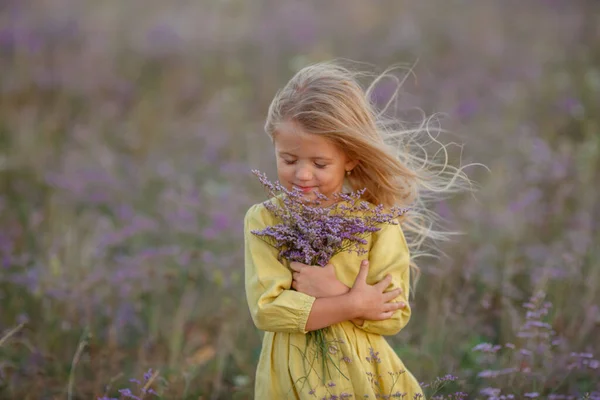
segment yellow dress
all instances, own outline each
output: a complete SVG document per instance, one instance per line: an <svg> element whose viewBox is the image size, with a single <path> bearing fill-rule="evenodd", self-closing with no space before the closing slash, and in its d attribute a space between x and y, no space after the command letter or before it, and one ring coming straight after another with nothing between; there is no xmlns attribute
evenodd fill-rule
<svg viewBox="0 0 600 400"><path fill-rule="evenodd" d="M338 279L349 287L353 285L362 259L369 258L370 266L367 282L373 284L382 279L389 273L393 278L389 290L395 287L401 287L404 293L397 299L405 302L407 307L396 312L392 318L384 321L365 321L361 327L349 321L333 325L327 329L328 352L329 360L324 371L321 357L317 357L313 342L307 345L307 333L305 326L315 298L291 289L292 275L289 268L277 260L277 250L250 231L279 223L263 204L256 204L249 209L245 217L245 282L247 299L252 318L257 328L265 332L255 378L255 400L292 399L422 399L422 391L418 382L388 344L382 335L395 335L408 323L411 313L407 299L409 291L409 254L405 238L399 225L387 224L367 238L368 255L359 256L355 253L344 252L336 254L332 259Z"/></svg>

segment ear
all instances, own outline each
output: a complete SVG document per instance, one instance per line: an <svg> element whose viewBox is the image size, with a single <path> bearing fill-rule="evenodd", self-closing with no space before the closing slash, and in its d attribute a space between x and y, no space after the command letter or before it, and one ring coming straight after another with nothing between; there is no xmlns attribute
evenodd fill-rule
<svg viewBox="0 0 600 400"><path fill-rule="evenodd" d="M350 171L354 169L359 163L359 160L348 160L345 165L345 169L346 171Z"/></svg>

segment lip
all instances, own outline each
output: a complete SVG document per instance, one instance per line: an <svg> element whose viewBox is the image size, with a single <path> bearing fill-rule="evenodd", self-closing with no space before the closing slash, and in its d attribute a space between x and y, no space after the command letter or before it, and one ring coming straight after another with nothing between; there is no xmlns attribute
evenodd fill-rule
<svg viewBox="0 0 600 400"><path fill-rule="evenodd" d="M295 187L299 189L304 193L305 193L309 192L316 187L312 186L306 186L294 185Z"/></svg>

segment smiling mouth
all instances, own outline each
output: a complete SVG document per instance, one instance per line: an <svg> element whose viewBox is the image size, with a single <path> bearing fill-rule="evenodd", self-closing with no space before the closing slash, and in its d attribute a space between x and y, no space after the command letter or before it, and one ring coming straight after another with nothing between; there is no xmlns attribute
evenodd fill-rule
<svg viewBox="0 0 600 400"><path fill-rule="evenodd" d="M304 193L310 192L310 191L315 188L312 186L305 186L293 185Z"/></svg>

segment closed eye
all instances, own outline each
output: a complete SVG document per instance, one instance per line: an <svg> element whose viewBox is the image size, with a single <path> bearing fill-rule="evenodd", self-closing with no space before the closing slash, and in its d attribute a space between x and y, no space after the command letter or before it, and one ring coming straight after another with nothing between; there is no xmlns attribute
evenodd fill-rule
<svg viewBox="0 0 600 400"><path fill-rule="evenodd" d="M315 163L314 165L319 169L323 169L328 166L325 164L321 164Z"/></svg>
<svg viewBox="0 0 600 400"><path fill-rule="evenodd" d="M293 165L296 161L294 160L283 160L286 165Z"/></svg>

